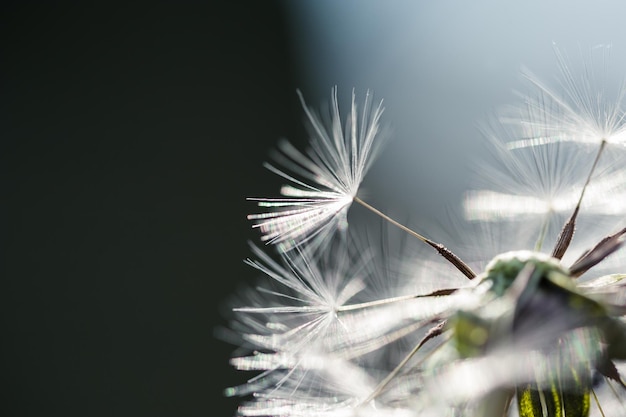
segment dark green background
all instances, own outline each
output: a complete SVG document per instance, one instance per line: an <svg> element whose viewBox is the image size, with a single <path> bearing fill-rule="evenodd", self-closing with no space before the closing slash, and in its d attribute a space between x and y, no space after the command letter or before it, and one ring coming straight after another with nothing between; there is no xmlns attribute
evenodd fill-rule
<svg viewBox="0 0 626 417"><path fill-rule="evenodd" d="M232 293L240 282L257 275L241 262L248 254L246 240L253 236L245 215L254 208L244 197L277 190L261 166L269 148L282 136L293 137L300 133L301 112L295 91L300 86L289 52L290 42L280 2L202 2L133 1L116 4L110 2L4 3L1 12L2 50L0 103L1 237L2 379L6 382L0 403L5 416L231 416L237 401L222 398L221 389L244 380L226 362L232 348L213 337L214 328L223 322L219 312L226 295Z"/></svg>

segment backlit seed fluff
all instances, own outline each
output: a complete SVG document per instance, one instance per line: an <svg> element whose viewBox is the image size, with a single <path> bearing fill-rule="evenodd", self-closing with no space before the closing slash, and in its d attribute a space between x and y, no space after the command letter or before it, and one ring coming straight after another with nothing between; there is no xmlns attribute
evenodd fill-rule
<svg viewBox="0 0 626 417"><path fill-rule="evenodd" d="M309 123L308 127L311 136L308 150L303 153L287 141L281 142L275 155L277 166L266 162L265 167L289 182L281 187L281 198L248 198L256 202L264 211L247 216L253 223L253 227L260 229L263 241L277 244L281 250L289 250L308 241L317 246L336 231L347 228L347 212L354 199L375 155L386 135L380 131L380 118L383 112L382 102L374 106L371 92L367 92L360 110L353 90L349 115L342 122L337 97L337 89L333 88L329 114L320 116L307 106L300 95Z"/></svg>

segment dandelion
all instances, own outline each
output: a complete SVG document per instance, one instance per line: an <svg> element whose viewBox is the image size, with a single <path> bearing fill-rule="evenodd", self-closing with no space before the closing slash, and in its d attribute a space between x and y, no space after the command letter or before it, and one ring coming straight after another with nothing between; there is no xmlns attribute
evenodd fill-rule
<svg viewBox="0 0 626 417"><path fill-rule="evenodd" d="M466 236L460 227L453 241L458 249L470 254L467 262L444 246L402 225L356 195L376 150L382 107L372 107L369 94L359 118L353 92L351 112L342 128L334 89L329 129L311 110L306 110L314 133L309 153L304 154L287 144L281 145L280 169L268 164L268 168L288 181L279 199L253 199L269 211L249 216L265 241L275 244L276 256L251 245L254 258L246 261L266 278L266 283L240 296L231 329L240 346L231 362L236 369L255 373L242 385L225 390L228 395L253 395L237 410L241 416L394 416L577 417L626 414L626 384L622 376L626 369L626 261L623 248L626 238L626 171L619 152L611 159L601 158L606 147L624 144L621 105L622 89L618 90L617 101L606 103L606 95L592 92L592 83L578 84L557 53L569 95L562 96L533 79L544 99L527 102L519 124L514 126L504 119L489 132L489 163L481 162L483 178L464 198L465 222L476 233ZM403 262L412 269L410 274L397 274L385 256L402 256L385 242L382 253L359 244L354 228L346 229L348 209L354 201L441 254L416 250L417 262ZM579 149L595 142L596 153ZM495 244L483 245L480 237L491 237ZM472 250L465 250L467 237Z"/></svg>

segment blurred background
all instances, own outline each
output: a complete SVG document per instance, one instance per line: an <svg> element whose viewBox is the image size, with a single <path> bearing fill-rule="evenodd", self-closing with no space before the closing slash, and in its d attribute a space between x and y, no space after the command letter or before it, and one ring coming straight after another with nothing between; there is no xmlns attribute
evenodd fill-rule
<svg viewBox="0 0 626 417"><path fill-rule="evenodd" d="M222 389L244 381L227 363L232 347L214 337L214 329L223 324L227 296L257 277L242 261L248 254L247 239L257 239L244 216L255 209L246 196L276 196L280 181L260 166L278 139L284 137L301 146L307 143L296 88L314 108L327 101L332 87L337 84L343 106L354 87L358 95L369 89L386 103L385 121L393 127L393 138L366 179L365 188L380 209L432 220L443 207L458 204L480 136L475 124L499 106L512 102L515 89L524 88L519 72L523 66L548 79L556 73L553 42L575 59L595 45L613 45L612 66L626 69L626 4L618 1L403 1L309 0L299 1L166 2L3 2L0 18L2 36L0 109L1 231L1 299L3 338L4 416L232 416L238 400L222 397Z"/></svg>

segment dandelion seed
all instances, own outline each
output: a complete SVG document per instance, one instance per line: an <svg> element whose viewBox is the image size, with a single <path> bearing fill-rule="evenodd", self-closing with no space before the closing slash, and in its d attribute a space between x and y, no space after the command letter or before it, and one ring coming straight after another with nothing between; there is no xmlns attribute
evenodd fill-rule
<svg viewBox="0 0 626 417"><path fill-rule="evenodd" d="M288 158L278 157L282 164L301 177L317 183L320 187L316 188L268 164L267 168L296 185L283 185L281 192L287 199L275 199L253 198L260 206L274 209L267 212L247 216L263 233L262 240L277 244L281 251L287 251L306 242L310 251L321 245L338 230L347 230L347 212L353 201L357 203L425 243L433 248L468 278L473 279L476 275L472 269L444 245L419 234L386 215L357 196L358 188L372 161L368 157L373 155L381 143L374 140L378 131L378 124L382 109L380 105L367 116L371 108L370 96L368 92L360 130L357 126L357 114L354 91L352 97L351 115L347 119L344 134L342 130L335 88L332 101L333 112L331 117L332 135L326 131L320 119L307 109L307 115L314 133L309 154L305 156L287 142L283 142L280 148Z"/></svg>

